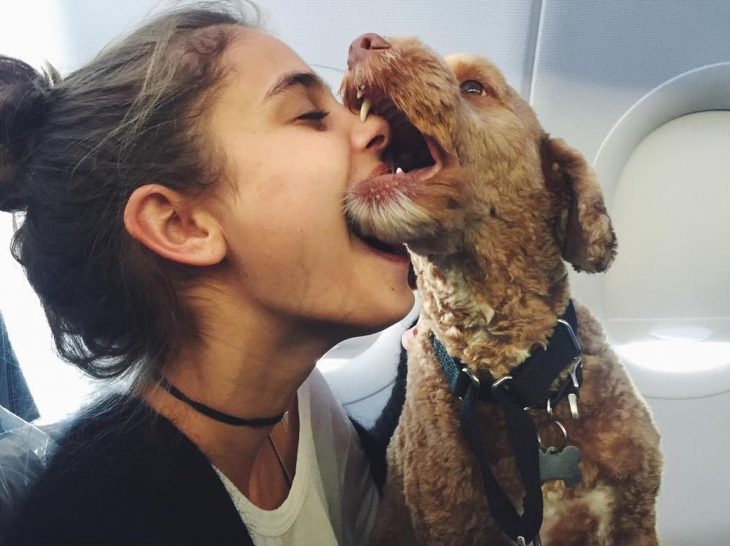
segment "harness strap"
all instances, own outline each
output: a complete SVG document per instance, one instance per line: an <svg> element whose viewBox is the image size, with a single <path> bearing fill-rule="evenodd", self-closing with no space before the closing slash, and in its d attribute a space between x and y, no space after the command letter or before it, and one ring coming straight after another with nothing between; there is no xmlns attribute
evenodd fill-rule
<svg viewBox="0 0 730 546"><path fill-rule="evenodd" d="M538 533L542 524L543 514L543 502L539 469L537 431L527 412L512 401L509 396L500 389L495 390L494 394L506 419L511 444L517 460L517 464L525 491L523 502L523 514L519 514L497 481L488 463L482 435L477 416L478 393L474 387L469 387L459 413L459 418L462 429L478 461L482 474L484 486L491 514L502 530L515 541L522 536L529 544Z"/></svg>
<svg viewBox="0 0 730 546"><path fill-rule="evenodd" d="M576 394L582 381L582 368L580 364L580 347L575 334L577 330L577 317L574 305L570 301L563 315L558 321L547 346L536 349L531 356L510 374L514 380L508 385L513 396L525 407L544 408L549 398L553 407L571 392ZM571 380L565 382L554 392L549 392L549 389L557 377L566 369L568 364L573 368L576 375L576 382Z"/></svg>
<svg viewBox="0 0 730 546"><path fill-rule="evenodd" d="M489 375L490 385L481 385L479 378L457 359L451 357L445 347L436 337L432 335L432 347L451 391L463 401L459 413L460 424L480 467L491 514L501 529L517 543L537 544L543 517L543 503L539 465L539 446L536 427L526 409L534 407L544 407L549 401L554 405L571 392L576 393L582 381L580 362L580 347L574 333L577 329L577 318L571 301L548 342L547 350L539 349L509 375L495 381ZM477 414L477 403L481 400L497 404L504 415L511 444L524 489L523 510L520 515L499 484L489 466ZM555 380L566 368L566 361L571 368L571 376L554 392L547 392Z"/></svg>

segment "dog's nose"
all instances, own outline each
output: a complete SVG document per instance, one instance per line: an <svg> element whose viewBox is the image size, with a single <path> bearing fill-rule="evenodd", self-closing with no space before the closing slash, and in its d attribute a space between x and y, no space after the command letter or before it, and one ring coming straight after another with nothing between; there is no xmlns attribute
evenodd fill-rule
<svg viewBox="0 0 730 546"><path fill-rule="evenodd" d="M349 71L359 62L372 50L381 50L390 48L391 44L377 34L373 33L366 33L355 39L350 45L347 64Z"/></svg>

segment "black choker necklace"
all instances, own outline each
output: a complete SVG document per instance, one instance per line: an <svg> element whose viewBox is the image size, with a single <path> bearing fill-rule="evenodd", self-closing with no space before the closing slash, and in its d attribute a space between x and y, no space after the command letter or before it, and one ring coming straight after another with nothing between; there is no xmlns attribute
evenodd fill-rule
<svg viewBox="0 0 730 546"><path fill-rule="evenodd" d="M221 412L199 402L192 400L170 383L168 380L161 376L156 376L161 387L177 399L187 404L199 412L210 418L229 425L238 426L263 427L274 425L280 421L284 415L284 413L277 416L265 418L244 419Z"/></svg>

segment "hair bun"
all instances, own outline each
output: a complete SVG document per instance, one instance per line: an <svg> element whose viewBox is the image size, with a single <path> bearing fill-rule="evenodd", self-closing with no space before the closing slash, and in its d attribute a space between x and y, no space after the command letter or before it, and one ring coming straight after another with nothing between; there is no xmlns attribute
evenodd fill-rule
<svg viewBox="0 0 730 546"><path fill-rule="evenodd" d="M57 78L57 72L51 67L44 73L40 73L23 61L0 55L0 210L12 212L27 208L27 182L24 175L24 171L32 152L32 143L40 128L44 123L51 105L52 84Z"/></svg>

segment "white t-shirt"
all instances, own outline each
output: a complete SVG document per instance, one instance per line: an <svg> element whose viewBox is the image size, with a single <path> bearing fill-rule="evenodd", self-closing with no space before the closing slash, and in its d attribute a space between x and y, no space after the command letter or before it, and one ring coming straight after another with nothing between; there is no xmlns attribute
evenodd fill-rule
<svg viewBox="0 0 730 546"><path fill-rule="evenodd" d="M246 498L227 477L214 467L236 506L256 546L359 546L368 544L378 505L378 494L371 477L367 460L360 446L359 439L344 411L334 397L320 372L316 368L298 390L299 436L295 476L287 498L279 507L273 510L263 510Z"/></svg>

